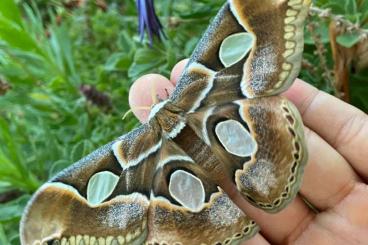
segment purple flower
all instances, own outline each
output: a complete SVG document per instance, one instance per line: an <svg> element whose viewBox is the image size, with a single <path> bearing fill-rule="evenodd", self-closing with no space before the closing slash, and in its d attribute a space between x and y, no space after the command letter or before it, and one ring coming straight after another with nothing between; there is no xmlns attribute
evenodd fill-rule
<svg viewBox="0 0 368 245"><path fill-rule="evenodd" d="M141 42L143 39L146 31L148 34L151 47L153 41L153 37L156 36L160 39L161 39L161 35L165 36L162 30L162 26L155 12L154 4L153 0L136 0L136 4L138 12L139 18L139 31Z"/></svg>

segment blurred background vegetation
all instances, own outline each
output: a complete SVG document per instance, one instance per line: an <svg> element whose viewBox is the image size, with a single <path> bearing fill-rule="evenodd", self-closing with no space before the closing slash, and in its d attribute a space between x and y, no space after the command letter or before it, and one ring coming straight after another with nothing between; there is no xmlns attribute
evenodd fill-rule
<svg viewBox="0 0 368 245"><path fill-rule="evenodd" d="M182 58L188 57L211 19L224 2L223 0L161 0L155 2L157 13L163 25L166 37L160 41L156 39L151 47L147 38L141 43L137 31L138 25L135 1L101 0L80 1L66 0L0 0L0 244L19 244L18 225L23 209L30 196L39 186L56 173L95 149L138 125L138 121L130 114L123 122L122 117L128 109L128 90L134 80L145 73L154 72L168 76L172 67ZM367 112L368 108L368 0L317 0L314 4L307 22L305 42L306 46L301 77L315 86L347 101Z"/></svg>

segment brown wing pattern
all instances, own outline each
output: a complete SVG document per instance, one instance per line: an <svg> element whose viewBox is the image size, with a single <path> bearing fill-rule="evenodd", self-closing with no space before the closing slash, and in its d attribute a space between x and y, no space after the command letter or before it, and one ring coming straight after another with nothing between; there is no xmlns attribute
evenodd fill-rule
<svg viewBox="0 0 368 245"><path fill-rule="evenodd" d="M155 141L146 142L147 139L154 139L154 133L146 127L142 127L121 138L114 143L108 144L66 170L41 187L32 199L23 217L21 226L22 236L22 244L117 244L182 244L203 243L208 244L237 243L254 235L258 230L256 224L247 217L214 182L202 167L177 144L172 140L163 138L159 143L158 148ZM139 145L145 148L150 153L140 160L132 159L126 163L122 155L118 151L129 151L130 145ZM107 173L117 176L117 180L113 186L103 180L94 184L94 193L89 191L94 178L102 173ZM106 192L106 187L112 190L96 202L93 196L101 197L99 191ZM116 148L117 143L121 148ZM205 160L205 155L200 157ZM149 144L153 150L149 150Z"/></svg>
<svg viewBox="0 0 368 245"><path fill-rule="evenodd" d="M200 103L204 107L233 101L239 99L276 95L288 89L299 73L302 59L303 45L304 22L311 0L266 0L262 1L254 0L229 0L220 11L201 39L180 79L172 97L174 104L184 100ZM230 50L238 48L239 59L233 59L234 63L224 63L221 58L221 50L222 46L229 46ZM187 89L191 90L201 78L210 81L206 89L201 89L202 95L186 93ZM232 45L226 45L228 37L247 32L254 41L249 43L240 39ZM213 74L211 79L207 79L209 72ZM192 69L198 66L202 69ZM247 45L252 45L249 49Z"/></svg>
<svg viewBox="0 0 368 245"><path fill-rule="evenodd" d="M292 83L298 74L299 74L304 43L303 40L304 21L307 15L310 0L292 0L286 1L282 0L274 1L265 1L249 0L246 5L243 0L230 0L231 7L232 11L237 18L240 24L256 35L257 40L249 59L244 67L243 74L242 92L249 97L254 97L278 94L286 90Z"/></svg>
<svg viewBox="0 0 368 245"><path fill-rule="evenodd" d="M231 200L224 191L223 181L231 180L246 199L254 205L270 212L277 212L286 206L295 196L298 191L307 154L304 143L302 123L297 111L287 100L276 95L288 88L299 72L303 41L303 24L310 0L229 0L219 12L199 43L182 75L171 98L152 107L149 122L105 146L63 171L40 188L30 201L23 215L21 225L21 244L117 245L126 244L236 244L257 234L258 228Z"/></svg>
<svg viewBox="0 0 368 245"><path fill-rule="evenodd" d="M208 142L215 156L223 165L226 172L246 199L256 206L270 212L277 212L286 206L295 196L298 192L305 163L307 159L307 151L304 141L303 125L298 113L293 105L284 98L277 96L235 101L231 103L201 110L190 115L188 123L203 140Z"/></svg>

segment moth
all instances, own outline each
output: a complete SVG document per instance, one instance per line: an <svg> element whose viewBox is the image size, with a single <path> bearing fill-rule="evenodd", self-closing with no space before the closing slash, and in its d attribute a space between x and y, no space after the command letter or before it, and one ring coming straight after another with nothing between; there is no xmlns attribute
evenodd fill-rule
<svg viewBox="0 0 368 245"><path fill-rule="evenodd" d="M154 105L150 113L149 122L107 144L60 173L40 188L29 202L21 221L21 244L117 245L126 244L238 244L258 233L259 227L235 205L227 193L236 188L246 200L255 206L268 212L279 212L291 202L299 190L304 167L307 157L302 121L295 107L279 94L288 89L300 71L303 47L303 31L310 0L228 0L220 10L206 31L192 55L173 93L169 98Z"/></svg>

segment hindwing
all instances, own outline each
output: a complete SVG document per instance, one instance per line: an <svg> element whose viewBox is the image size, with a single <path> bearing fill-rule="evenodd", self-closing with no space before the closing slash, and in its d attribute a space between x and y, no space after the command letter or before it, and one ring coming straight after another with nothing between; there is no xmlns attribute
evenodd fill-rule
<svg viewBox="0 0 368 245"><path fill-rule="evenodd" d="M152 141L145 143L145 139L152 139L156 133L149 129L155 128L144 126L101 148L61 173L40 188L31 200L22 221L22 244L55 244L65 241L83 240L85 244L121 244L190 244L198 242L207 244L236 243L252 236L257 232L257 225L248 218L244 214L209 176L202 167L173 141L164 138L158 142ZM140 145L145 151L145 156L132 158L127 161L122 152L129 152L131 145L135 147Z"/></svg>

